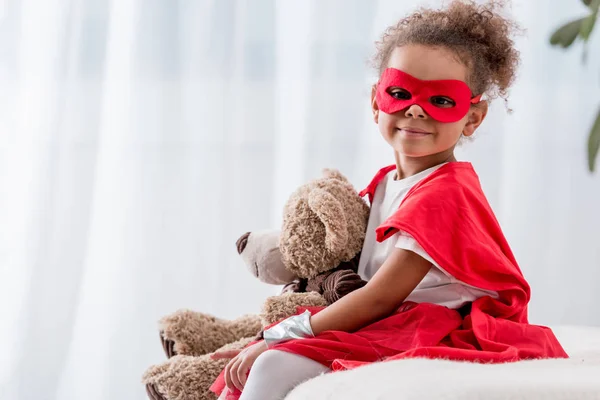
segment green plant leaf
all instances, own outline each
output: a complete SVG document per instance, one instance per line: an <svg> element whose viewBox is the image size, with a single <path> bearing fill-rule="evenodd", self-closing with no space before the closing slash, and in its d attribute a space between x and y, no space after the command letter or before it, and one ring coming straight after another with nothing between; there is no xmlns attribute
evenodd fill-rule
<svg viewBox="0 0 600 400"><path fill-rule="evenodd" d="M558 45L564 48L568 47L574 42L581 30L582 24L584 20L589 17L583 17L576 20L570 22L562 26L555 31L552 35L549 42L553 45Z"/></svg>
<svg viewBox="0 0 600 400"><path fill-rule="evenodd" d="M592 10L591 14L586 17L583 21L580 28L580 36L586 43L590 36L590 35L594 28L594 26L598 16L598 10L600 6L600 0L590 0L590 9Z"/></svg>
<svg viewBox="0 0 600 400"><path fill-rule="evenodd" d="M579 34L584 41L587 41L594 27L595 23L597 19L597 11L592 13L587 17L585 18L581 24Z"/></svg>
<svg viewBox="0 0 600 400"><path fill-rule="evenodd" d="M600 109L590 133L588 140L588 163L589 169L592 173L595 168L596 159L600 148Z"/></svg>

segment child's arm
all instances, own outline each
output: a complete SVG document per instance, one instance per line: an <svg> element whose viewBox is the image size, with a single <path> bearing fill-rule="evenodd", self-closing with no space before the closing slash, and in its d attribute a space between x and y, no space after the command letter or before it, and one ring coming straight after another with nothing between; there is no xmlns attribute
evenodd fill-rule
<svg viewBox="0 0 600 400"><path fill-rule="evenodd" d="M431 263L415 253L407 250L395 248L367 285L345 296L322 311L311 317L310 321L312 330L315 335L327 330L334 330L350 332L357 330L367 325L392 314L402 303L425 276L431 268Z"/></svg>
<svg viewBox="0 0 600 400"><path fill-rule="evenodd" d="M335 330L352 332L393 313L426 275L431 267L431 263L414 253L403 249L394 249L372 279L363 287L345 296L310 318L311 329L315 335L326 330ZM224 376L227 387L242 390L246 382L248 371L258 356L268 349L265 341L260 341L242 350L215 353L212 358L217 359L235 357L226 365Z"/></svg>

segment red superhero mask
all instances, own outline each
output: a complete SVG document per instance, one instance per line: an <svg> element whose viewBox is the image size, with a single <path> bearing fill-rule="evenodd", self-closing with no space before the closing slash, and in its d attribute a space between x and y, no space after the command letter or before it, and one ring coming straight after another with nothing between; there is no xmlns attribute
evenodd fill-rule
<svg viewBox="0 0 600 400"><path fill-rule="evenodd" d="M376 100L380 110L388 114L392 114L408 108L414 104L418 105L434 119L443 123L455 122L463 118L468 112L471 104L480 103L481 95L473 97L470 89L465 82L458 80L420 80L400 70L388 67L383 73L377 86Z"/></svg>

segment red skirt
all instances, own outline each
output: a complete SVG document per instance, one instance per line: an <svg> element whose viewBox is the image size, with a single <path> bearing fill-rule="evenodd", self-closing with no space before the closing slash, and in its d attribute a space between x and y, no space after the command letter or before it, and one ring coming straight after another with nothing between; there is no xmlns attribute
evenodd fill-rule
<svg viewBox="0 0 600 400"><path fill-rule="evenodd" d="M369 363L416 357L436 358L487 363L507 362L533 358L561 358L568 357L548 328L504 320L494 320L475 308L464 319L458 311L434 304L406 302L392 315L352 333L340 331L325 331L313 338L293 340L276 345L271 348L305 356L322 364L334 371L351 369ZM223 370L210 389L219 396L226 389ZM228 393L227 400L236 400L242 393L236 390ZM298 308L298 314L308 309L314 314L319 312L323 307ZM489 324L502 324L498 332L491 332L495 337L490 340L490 329L495 328ZM501 333L512 332L512 337L502 337Z"/></svg>

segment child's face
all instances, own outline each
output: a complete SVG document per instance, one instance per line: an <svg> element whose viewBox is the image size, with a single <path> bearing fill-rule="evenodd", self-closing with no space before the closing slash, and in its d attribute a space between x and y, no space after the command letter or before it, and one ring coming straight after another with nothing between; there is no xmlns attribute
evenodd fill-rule
<svg viewBox="0 0 600 400"><path fill-rule="evenodd" d="M376 99L376 86L372 92L372 106L375 120L384 138L398 153L408 157L424 157L436 155L445 156L452 155L454 148L462 134L470 137L483 120L487 111L487 104L484 100L477 106L471 106L469 112L459 121L447 123L440 122L434 119L417 104L392 114L387 114L379 109ZM420 45L407 45L393 49L387 67L397 69L422 80L448 80L452 79L466 82L468 71L467 67L455 58L454 53L445 48Z"/></svg>

